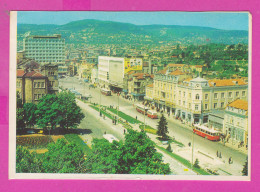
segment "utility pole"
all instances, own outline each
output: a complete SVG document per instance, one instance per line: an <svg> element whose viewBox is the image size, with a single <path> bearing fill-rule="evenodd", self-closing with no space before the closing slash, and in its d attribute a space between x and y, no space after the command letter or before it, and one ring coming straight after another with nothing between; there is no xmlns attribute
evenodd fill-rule
<svg viewBox="0 0 260 192"><path fill-rule="evenodd" d="M118 95L118 101L117 114L117 123L119 123L119 118L118 114L119 108L119 92Z"/></svg>
<svg viewBox="0 0 260 192"><path fill-rule="evenodd" d="M192 155L191 168L191 170L193 166L193 162L194 148L194 132L192 129Z"/></svg>
<svg viewBox="0 0 260 192"><path fill-rule="evenodd" d="M144 128L143 128L145 132L145 117L146 109L144 105Z"/></svg>
<svg viewBox="0 0 260 192"><path fill-rule="evenodd" d="M100 99L99 110L99 114L101 117L101 89L100 91Z"/></svg>

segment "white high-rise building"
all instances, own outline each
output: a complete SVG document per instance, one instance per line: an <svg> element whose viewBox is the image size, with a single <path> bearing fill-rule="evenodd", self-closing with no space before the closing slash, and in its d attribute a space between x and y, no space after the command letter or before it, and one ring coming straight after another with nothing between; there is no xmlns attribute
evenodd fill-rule
<svg viewBox="0 0 260 192"><path fill-rule="evenodd" d="M65 63L65 39L61 38L61 35L45 36L39 36L29 35L29 34L24 38L23 43L24 53L26 58L34 59L37 62L41 64L52 63L61 64Z"/></svg>

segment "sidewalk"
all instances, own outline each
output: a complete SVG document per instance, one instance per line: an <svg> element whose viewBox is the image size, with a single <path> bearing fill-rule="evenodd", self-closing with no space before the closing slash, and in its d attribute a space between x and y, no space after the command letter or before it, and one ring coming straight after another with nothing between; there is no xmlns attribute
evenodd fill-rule
<svg viewBox="0 0 260 192"><path fill-rule="evenodd" d="M169 155L158 149L156 150L163 154L163 159L165 163L169 163L170 167L171 171L172 169L172 174L181 175L197 175L197 173L196 173L176 160L169 156ZM109 122L110 123L111 119L108 118L104 119L99 116L99 112L92 108L87 104L79 100L77 100L78 105L86 110L87 110L93 114L97 114L96 115L97 120L102 121L107 123ZM111 129L115 130L121 134L123 137L125 128L120 124L114 125L111 124ZM88 146L91 146L91 142L93 138L91 135L86 134L81 136L80 136L83 140ZM133 130L135 130L140 131L139 126L140 125L136 124L134 125L133 126ZM152 134L148 134L148 135L153 141L158 143L160 145L161 143L156 139L152 138Z"/></svg>

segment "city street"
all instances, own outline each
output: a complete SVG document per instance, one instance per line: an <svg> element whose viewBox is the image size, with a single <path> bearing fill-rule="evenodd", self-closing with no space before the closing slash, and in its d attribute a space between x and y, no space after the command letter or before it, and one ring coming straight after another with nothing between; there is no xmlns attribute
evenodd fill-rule
<svg viewBox="0 0 260 192"><path fill-rule="evenodd" d="M239 151L229 147L225 146L219 142L213 142L194 134L194 151L201 154L200 157L204 155L206 159L208 157L215 159L215 161L219 162L219 166L226 170L233 175L241 175L241 171L246 160L247 155ZM88 83L84 83L80 80L75 77L67 77L59 80L59 86L63 88L72 88L82 94L92 94L91 102L107 106L112 105L117 108L119 102L119 110L133 117L137 117L139 121L144 121L144 116L137 112L133 104L137 104L138 102L129 101L113 93L112 96L105 96L100 94L100 88L90 88ZM168 123L169 135L176 138L175 139L181 142L185 145L184 156L187 155L186 159L191 160L191 154L189 158L188 156L192 153L186 153L185 150L190 151L187 143L192 142L192 132L191 128L170 117L166 117ZM100 121L99 123L92 118L92 114L84 110L84 107L82 112L86 113L86 118L82 122L80 126L82 127L86 127L92 131L94 137L101 138L104 131L109 130L109 126L105 123ZM145 117L145 123L156 129L158 123L158 119L150 119L147 117ZM112 134L121 139L120 134L115 130ZM217 158L216 152L221 152L222 158ZM233 164L228 164L228 160L231 156L233 160Z"/></svg>

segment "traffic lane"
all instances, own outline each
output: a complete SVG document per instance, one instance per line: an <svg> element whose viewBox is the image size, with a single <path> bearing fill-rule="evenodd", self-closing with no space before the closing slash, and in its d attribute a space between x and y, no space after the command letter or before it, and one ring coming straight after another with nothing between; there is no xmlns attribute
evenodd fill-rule
<svg viewBox="0 0 260 192"><path fill-rule="evenodd" d="M120 140L124 140L124 136L111 128L112 127L108 124L110 123L112 124L109 118L106 119L107 122L104 122L99 119L99 117L97 117L98 113L98 111L96 115L86 110L81 107L82 111L85 115L85 118L83 119L78 127L82 129L87 129L91 130L92 133L89 134L95 138L99 138L99 139L103 138L103 134L111 134L113 135Z"/></svg>
<svg viewBox="0 0 260 192"><path fill-rule="evenodd" d="M247 156L247 155L228 147L223 146L221 143L217 142L210 141L197 135L194 135L195 141L195 145L196 149L202 150L207 153L211 154L213 157L217 151L221 152L223 158L227 158L232 157L234 162L236 161L240 163L244 162ZM186 127L175 123L171 121L168 121L169 132L170 136L175 136L177 140L182 141L186 146L190 142L192 142L192 131ZM137 117L140 121L144 121L144 116L136 111L134 107L131 108L132 104L126 101L125 102L123 98L119 98L119 103L121 111L134 117ZM117 102L118 97L114 95L112 96L107 96L101 95L101 104L106 105L111 105L118 106L118 100ZM92 94L92 102L100 103L100 96L100 90L97 88L90 88L88 93ZM159 120L153 120L146 117L146 123L152 127L156 128ZM84 85L80 85L74 81L72 82L67 82L72 89L73 84L76 89L80 89L84 91Z"/></svg>

